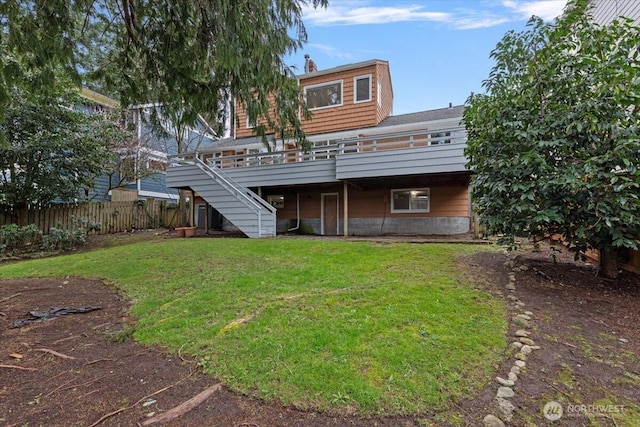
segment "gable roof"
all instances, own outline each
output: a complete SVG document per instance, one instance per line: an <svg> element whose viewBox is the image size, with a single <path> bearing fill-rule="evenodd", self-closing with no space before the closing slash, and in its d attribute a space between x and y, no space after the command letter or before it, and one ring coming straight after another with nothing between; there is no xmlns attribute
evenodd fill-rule
<svg viewBox="0 0 640 427"><path fill-rule="evenodd" d="M380 64L384 64L388 66L388 61L385 61L377 59L368 60L356 63L342 65L333 68L325 69L303 74L297 76L300 80L324 75L338 73L355 69L362 68L373 65Z"/></svg>

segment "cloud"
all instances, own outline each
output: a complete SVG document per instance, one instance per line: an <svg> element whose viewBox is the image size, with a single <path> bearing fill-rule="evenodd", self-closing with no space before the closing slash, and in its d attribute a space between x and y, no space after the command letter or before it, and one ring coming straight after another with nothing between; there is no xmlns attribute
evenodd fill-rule
<svg viewBox="0 0 640 427"><path fill-rule="evenodd" d="M435 11L427 9L428 2L421 4L406 4L398 1L390 3L363 1L336 1L330 3L328 8L319 8L305 7L304 12L304 19L306 24L318 26L355 25L369 25L419 21L440 23L459 30L464 30L493 27L512 21L527 19L534 15L539 16L546 20L554 19L562 12L567 0L503 0L499 2L469 2L476 8L453 8L448 12ZM491 7L501 4L501 8Z"/></svg>
<svg viewBox="0 0 640 427"><path fill-rule="evenodd" d="M451 19L451 15L447 13L425 11L423 6L394 6L372 7L355 7L343 6L336 2L336 5L331 4L327 9L317 8L319 9L308 8L305 12L305 20L315 25L321 26L340 25L353 25L376 24L413 21L427 21L446 22Z"/></svg>
<svg viewBox="0 0 640 427"><path fill-rule="evenodd" d="M343 59L352 59L354 54L335 47L323 44L315 43L309 43L307 46L310 48L316 49L320 51L329 57Z"/></svg>
<svg viewBox="0 0 640 427"><path fill-rule="evenodd" d="M523 18L527 19L534 15L538 16L544 20L552 20L559 16L563 11L567 3L567 0L544 0L526 1L504 0L503 5L507 8L519 14Z"/></svg>

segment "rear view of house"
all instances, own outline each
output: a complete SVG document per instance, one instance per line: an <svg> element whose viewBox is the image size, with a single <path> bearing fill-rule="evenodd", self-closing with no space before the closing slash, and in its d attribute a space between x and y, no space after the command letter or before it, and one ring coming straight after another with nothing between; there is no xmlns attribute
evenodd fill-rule
<svg viewBox="0 0 640 427"><path fill-rule="evenodd" d="M222 139L209 148L173 157L167 173L167 184L175 188L195 191L201 201L199 225L217 223L226 227L235 226L251 237L262 237L302 229L322 235L377 235L394 234L449 235L469 232L471 224L469 185L470 172L465 169L466 132L460 124L464 107L458 106L393 116L393 91L389 66L386 61L372 60L320 71L308 57L304 73L297 78L313 118L303 121L303 128L313 147L307 152L298 149L293 142L276 142L276 150L267 150L261 138L254 136L253 128L240 105L236 107L236 119L231 138ZM225 218L222 222L213 220L211 214Z"/></svg>

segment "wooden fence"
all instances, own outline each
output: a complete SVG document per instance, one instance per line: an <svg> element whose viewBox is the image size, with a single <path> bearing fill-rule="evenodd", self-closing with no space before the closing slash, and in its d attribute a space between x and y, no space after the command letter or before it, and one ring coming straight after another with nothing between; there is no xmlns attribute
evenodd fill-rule
<svg viewBox="0 0 640 427"><path fill-rule="evenodd" d="M22 226L34 223L44 234L48 234L50 227L56 227L70 229L77 225L78 219L99 224L99 230L93 231L89 234L106 234L141 229L175 226L178 217L177 212L177 207L164 201L148 199L149 200L107 202L91 202L31 207L21 210L0 210L0 226L13 223Z"/></svg>

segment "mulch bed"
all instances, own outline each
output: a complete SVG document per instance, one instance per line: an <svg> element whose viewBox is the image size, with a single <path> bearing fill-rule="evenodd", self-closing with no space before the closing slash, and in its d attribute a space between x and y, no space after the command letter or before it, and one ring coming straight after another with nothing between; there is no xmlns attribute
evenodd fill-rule
<svg viewBox="0 0 640 427"><path fill-rule="evenodd" d="M201 373L194 360L153 347L142 346L129 338L133 323L128 315L129 303L113 288L99 281L73 277L62 279L0 280L0 425L11 426L136 426L172 409L218 383L216 379ZM617 283L596 278L593 267L573 260L562 254L560 262L554 263L548 249L540 252L501 253L487 252L462 260L461 264L481 287L506 301L509 268L504 261L517 257L516 262L528 264L529 270L517 273L517 295L534 314L532 336L542 348L533 353L514 388L516 396L511 400L517 408L511 425L551 425L541 414L542 406L552 399L564 404L589 404L603 400L632 409L633 402L640 402L640 310L640 277L626 272ZM464 425L481 425L482 418L492 410L497 383L491 382L475 396L461 402L452 402L450 412L409 417L360 418L356 416L305 412L273 402L266 402L234 393L223 386L202 403L172 421L155 425L189 426L194 425L229 426L408 426L447 425L446 420L459 413ZM61 307L88 307L101 307L98 311L50 318L12 329L13 322L27 318L30 311ZM597 413L596 425L622 426L621 417ZM579 414L554 425L590 425L587 415ZM506 375L513 359L506 354L504 363L496 368L496 375ZM511 316L517 310L510 304Z"/></svg>

